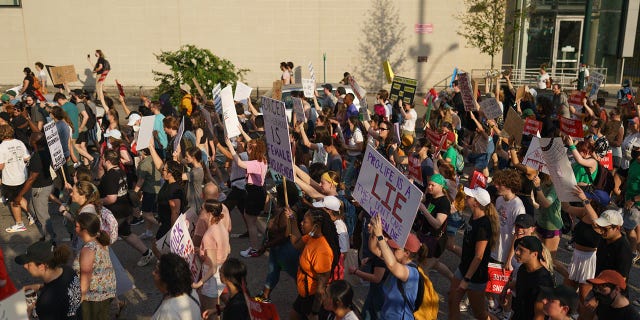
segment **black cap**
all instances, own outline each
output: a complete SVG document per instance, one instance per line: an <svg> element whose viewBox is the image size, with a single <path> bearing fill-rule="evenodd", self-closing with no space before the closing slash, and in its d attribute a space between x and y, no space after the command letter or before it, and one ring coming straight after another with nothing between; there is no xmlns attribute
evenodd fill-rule
<svg viewBox="0 0 640 320"><path fill-rule="evenodd" d="M333 91L333 88L331 84L327 83L323 85L322 86L322 87L330 91Z"/></svg>
<svg viewBox="0 0 640 320"><path fill-rule="evenodd" d="M18 256L15 258L15 262L20 265L23 265L30 262L35 262L39 264L46 263L52 260L54 257L53 251L55 247L51 241L38 241L28 247L26 253Z"/></svg>
<svg viewBox="0 0 640 320"><path fill-rule="evenodd" d="M527 249L531 251L532 252L538 252L540 255L542 252L542 244L540 240L535 236L525 236L523 237L515 240L514 247L522 246L522 247Z"/></svg>
<svg viewBox="0 0 640 320"><path fill-rule="evenodd" d="M575 289L568 287L564 285L561 285L555 288L549 287L541 287L541 291L539 299L545 298L549 300L559 300L562 306L569 306L569 312L567 314L577 311L578 301L578 296Z"/></svg>
<svg viewBox="0 0 640 320"><path fill-rule="evenodd" d="M527 214L521 214L516 217L514 225L523 228L529 228L534 226L535 222L533 217Z"/></svg>

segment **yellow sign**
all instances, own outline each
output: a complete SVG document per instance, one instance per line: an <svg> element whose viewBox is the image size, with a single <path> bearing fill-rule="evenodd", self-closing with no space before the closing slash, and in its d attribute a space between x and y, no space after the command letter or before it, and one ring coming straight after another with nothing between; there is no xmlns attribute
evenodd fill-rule
<svg viewBox="0 0 640 320"><path fill-rule="evenodd" d="M392 83L394 78L394 74L391 68L390 62L388 60L383 62L383 69L384 69L387 80L387 81L390 85Z"/></svg>

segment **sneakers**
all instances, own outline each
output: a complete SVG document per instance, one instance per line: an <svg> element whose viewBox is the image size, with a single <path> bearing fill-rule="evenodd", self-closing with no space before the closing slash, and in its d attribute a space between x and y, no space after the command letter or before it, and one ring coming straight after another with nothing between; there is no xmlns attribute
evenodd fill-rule
<svg viewBox="0 0 640 320"><path fill-rule="evenodd" d="M633 252L632 265L636 263L639 259L640 261L640 254L637 250Z"/></svg>
<svg viewBox="0 0 640 320"><path fill-rule="evenodd" d="M145 240L154 238L154 235L150 230L146 230L146 231L139 235L139 239L141 240Z"/></svg>
<svg viewBox="0 0 640 320"><path fill-rule="evenodd" d="M35 219L30 215L26 215L28 216L29 226L33 225L34 223L35 225Z"/></svg>
<svg viewBox="0 0 640 320"><path fill-rule="evenodd" d="M469 310L469 302L468 297L466 297L461 301L459 309L461 313L462 312L465 312Z"/></svg>
<svg viewBox="0 0 640 320"><path fill-rule="evenodd" d="M147 253L143 255L137 263L137 266L142 267L147 265L153 260L154 256L153 252L151 250L147 250Z"/></svg>
<svg viewBox="0 0 640 320"><path fill-rule="evenodd" d="M269 298L265 298L263 292L260 293L260 294L254 297L254 300L260 302L268 303L272 303L272 302Z"/></svg>
<svg viewBox="0 0 640 320"><path fill-rule="evenodd" d="M253 257L257 257L259 256L258 251L250 247L249 248L245 250L240 252L240 254L241 256L246 258Z"/></svg>
<svg viewBox="0 0 640 320"><path fill-rule="evenodd" d="M138 218L133 218L130 224L132 226L134 226L139 225L144 223L144 218L140 217L136 217Z"/></svg>
<svg viewBox="0 0 640 320"><path fill-rule="evenodd" d="M27 230L23 223L18 223L14 225L5 229L5 231L9 233L22 232Z"/></svg>

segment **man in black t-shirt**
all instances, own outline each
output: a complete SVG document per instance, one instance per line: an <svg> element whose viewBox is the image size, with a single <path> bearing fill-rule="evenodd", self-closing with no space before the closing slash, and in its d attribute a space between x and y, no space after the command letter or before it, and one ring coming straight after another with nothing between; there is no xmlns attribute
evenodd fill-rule
<svg viewBox="0 0 640 320"><path fill-rule="evenodd" d="M600 234L604 241L600 241L599 245L596 252L596 267L595 274L598 274L604 270L614 270L621 274L626 279L628 279L630 270L632 265L632 250L627 238L622 235L621 231L623 220L622 215L616 210L605 210L595 222L595 230Z"/></svg>
<svg viewBox="0 0 640 320"><path fill-rule="evenodd" d="M542 251L543 249L541 241L535 236L526 236L515 241L515 257L522 265L517 271L515 296L513 300L513 315L512 320L539 319L544 318L543 305L542 301L537 301L541 286L550 287L555 287L551 273L542 265Z"/></svg>
<svg viewBox="0 0 640 320"><path fill-rule="evenodd" d="M598 302L598 306L595 312L599 319L613 319L640 320L640 315L630 303L628 299L623 293L626 288L626 282L622 275L616 271L612 270L605 270L596 277L597 278L586 280L593 285L593 290L595 297Z"/></svg>

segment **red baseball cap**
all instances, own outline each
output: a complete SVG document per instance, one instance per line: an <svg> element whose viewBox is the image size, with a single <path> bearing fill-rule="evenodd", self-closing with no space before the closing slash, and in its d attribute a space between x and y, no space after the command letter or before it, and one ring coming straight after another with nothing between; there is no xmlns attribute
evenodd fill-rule
<svg viewBox="0 0 640 320"><path fill-rule="evenodd" d="M415 234L411 233L410 233L405 244L404 249L410 252L415 253L420 249L421 244L419 240ZM388 243L389 247L393 248L394 249L398 249L402 247L398 245L398 243L391 239L389 239L387 243Z"/></svg>

